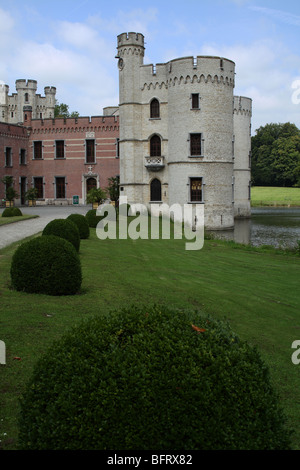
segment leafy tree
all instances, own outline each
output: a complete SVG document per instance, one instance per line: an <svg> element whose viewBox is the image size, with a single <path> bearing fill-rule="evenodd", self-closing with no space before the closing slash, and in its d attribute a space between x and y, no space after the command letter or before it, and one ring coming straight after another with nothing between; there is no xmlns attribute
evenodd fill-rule
<svg viewBox="0 0 300 470"><path fill-rule="evenodd" d="M299 173L300 157L300 150L299 146L300 132L296 125L288 122L289 123L279 124L271 123L261 127L256 131L256 135L252 137L252 181L255 185L278 186L292 186L300 183Z"/></svg>
<svg viewBox="0 0 300 470"><path fill-rule="evenodd" d="M76 111L74 111L70 113L69 108L69 106L63 103L59 103L56 99L55 111L54 109L54 115L55 117L64 118L75 117L79 117L79 113Z"/></svg>
<svg viewBox="0 0 300 470"><path fill-rule="evenodd" d="M114 177L110 177L108 180L109 184L107 189L109 193L111 201L113 201L116 203L119 198L119 184L120 182L119 175L118 175Z"/></svg>

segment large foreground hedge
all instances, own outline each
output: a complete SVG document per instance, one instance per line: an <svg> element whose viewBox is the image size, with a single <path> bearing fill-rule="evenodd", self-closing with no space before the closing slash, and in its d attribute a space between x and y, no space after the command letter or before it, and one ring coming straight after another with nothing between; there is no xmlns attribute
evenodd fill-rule
<svg viewBox="0 0 300 470"><path fill-rule="evenodd" d="M11 279L13 288L19 291L24 291L28 293L37 293L51 295L66 295L75 294L79 291L82 280L81 266L79 256L72 244L68 241L62 238L51 235L38 237L23 243L19 246L13 256L11 266Z"/></svg>
<svg viewBox="0 0 300 470"><path fill-rule="evenodd" d="M289 434L285 427L283 415L278 406L277 398L269 382L268 370L257 351L237 338L225 324L187 311L175 311L162 307L146 308L132 308L97 316L74 329L48 351L39 361L22 399L19 438L20 449L72 449L143 450L266 449L289 449Z"/></svg>

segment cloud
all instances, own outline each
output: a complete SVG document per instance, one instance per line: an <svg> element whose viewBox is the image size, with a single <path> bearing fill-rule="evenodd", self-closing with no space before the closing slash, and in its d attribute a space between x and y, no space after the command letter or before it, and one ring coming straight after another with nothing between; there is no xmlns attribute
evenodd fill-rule
<svg viewBox="0 0 300 470"><path fill-rule="evenodd" d="M264 14L287 24L296 26L300 26L300 16L285 11L274 9L264 7L254 6L250 6L249 8L254 11Z"/></svg>
<svg viewBox="0 0 300 470"><path fill-rule="evenodd" d="M293 68L289 65L293 64L295 70L300 68L300 56L294 55L283 45L278 41L270 39L256 41L251 44L240 44L229 46L218 47L211 44L207 44L203 46L202 51L203 55L216 55L225 57L234 61L236 65L236 80L234 93L237 95L247 96L253 99L253 130L265 123L270 122L270 118L274 122L283 122L290 121L299 123L299 107L295 106L292 101L292 93L291 86L296 77L293 74Z"/></svg>
<svg viewBox="0 0 300 470"><path fill-rule="evenodd" d="M150 38L153 36L153 28L158 16L158 10L155 8L142 9L141 7L130 11L125 11L119 10L109 21L98 15L89 18L90 24L102 29L104 31L116 36L123 32L139 32Z"/></svg>
<svg viewBox="0 0 300 470"><path fill-rule="evenodd" d="M85 23L63 21L55 25L58 36L64 45L64 47L69 46L79 50L84 50L84 53L88 55L93 51L98 53L101 52L102 60L107 50L106 41L100 37L98 30ZM110 57L107 53L107 58Z"/></svg>

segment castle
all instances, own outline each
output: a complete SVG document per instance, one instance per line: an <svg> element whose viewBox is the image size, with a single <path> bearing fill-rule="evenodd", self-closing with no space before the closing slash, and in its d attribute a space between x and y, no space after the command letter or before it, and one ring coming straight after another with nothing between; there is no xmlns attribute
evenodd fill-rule
<svg viewBox="0 0 300 470"><path fill-rule="evenodd" d="M0 92L1 119L0 128L0 144L3 151L4 163L0 170L0 177L11 175L20 193L19 203L24 204L25 189L33 185L39 189L39 204L72 204L74 194L79 196L79 202L85 204L87 191L94 186L106 187L108 178L120 174L120 196L126 196L129 203L142 203L148 206L164 202L168 204L203 204L205 208L205 226L212 229L225 229L234 227L234 217L250 217L251 130L252 102L250 98L234 96L233 91L235 84L235 62L222 57L197 56L175 59L166 63L144 65L144 36L139 33L122 33L117 38L117 55L119 71L119 106L104 108L103 116L60 119L54 119L55 87L45 87L45 97L36 94L36 81L16 80L17 95L8 96L8 86L2 85Z"/></svg>
<svg viewBox="0 0 300 470"><path fill-rule="evenodd" d="M220 57L199 56L182 58L155 65L144 65L144 35L137 33L123 33L118 36L117 56L119 69L120 160L120 194L126 196L129 203L154 204L158 202L165 202L170 206L176 203L185 204L205 204L205 224L207 228L216 229L233 228L235 217L249 217L250 211L251 99L233 95L235 80L235 64L230 60Z"/></svg>

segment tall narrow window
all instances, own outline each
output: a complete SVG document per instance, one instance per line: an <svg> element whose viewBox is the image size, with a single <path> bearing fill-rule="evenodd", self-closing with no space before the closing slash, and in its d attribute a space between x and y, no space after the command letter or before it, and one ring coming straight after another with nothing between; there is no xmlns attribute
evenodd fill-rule
<svg viewBox="0 0 300 470"><path fill-rule="evenodd" d="M29 100L29 98L28 93L25 93L25 102L28 102Z"/></svg>
<svg viewBox="0 0 300 470"><path fill-rule="evenodd" d="M190 201L193 202L202 202L203 200L203 183L202 178L190 178Z"/></svg>
<svg viewBox="0 0 300 470"><path fill-rule="evenodd" d="M33 153L34 159L42 159L42 141L34 141L33 144Z"/></svg>
<svg viewBox="0 0 300 470"><path fill-rule="evenodd" d="M155 98L151 100L150 107L150 118L159 118L160 116L160 110L159 101Z"/></svg>
<svg viewBox="0 0 300 470"><path fill-rule="evenodd" d="M195 134L190 134L190 155L193 156L200 156L201 154L201 134L199 134L193 133Z"/></svg>
<svg viewBox="0 0 300 470"><path fill-rule="evenodd" d="M151 137L150 142L150 156L161 156L161 140L159 136L157 135L155 135Z"/></svg>
<svg viewBox="0 0 300 470"><path fill-rule="evenodd" d="M43 177L34 177L34 188L38 189L37 190L37 197L38 199L42 199L44 196L44 192Z"/></svg>
<svg viewBox="0 0 300 470"><path fill-rule="evenodd" d="M93 139L87 139L86 142L86 163L95 163L95 140Z"/></svg>
<svg viewBox="0 0 300 470"><path fill-rule="evenodd" d="M116 138L116 158L119 158L120 154L120 139L118 138Z"/></svg>
<svg viewBox="0 0 300 470"><path fill-rule="evenodd" d="M150 200L153 201L161 201L161 182L156 178L152 180L150 187Z"/></svg>
<svg viewBox="0 0 300 470"><path fill-rule="evenodd" d="M192 94L191 97L191 101L192 109L199 109L199 95L198 93L196 94Z"/></svg>
<svg viewBox="0 0 300 470"><path fill-rule="evenodd" d="M61 159L59 158L65 158L64 151L64 140L58 140L56 141L55 142L55 149L56 147L55 158Z"/></svg>
<svg viewBox="0 0 300 470"><path fill-rule="evenodd" d="M91 177L86 180L86 188L87 194L91 189L96 188L97 188L97 182L95 178Z"/></svg>
<svg viewBox="0 0 300 470"><path fill-rule="evenodd" d="M65 184L65 177L56 177L56 198L59 199L63 199L66 197Z"/></svg>
<svg viewBox="0 0 300 470"><path fill-rule="evenodd" d="M20 165L26 165L26 149L20 149Z"/></svg>
<svg viewBox="0 0 300 470"><path fill-rule="evenodd" d="M5 150L5 166L8 167L12 167L12 148L10 147L6 147Z"/></svg>

